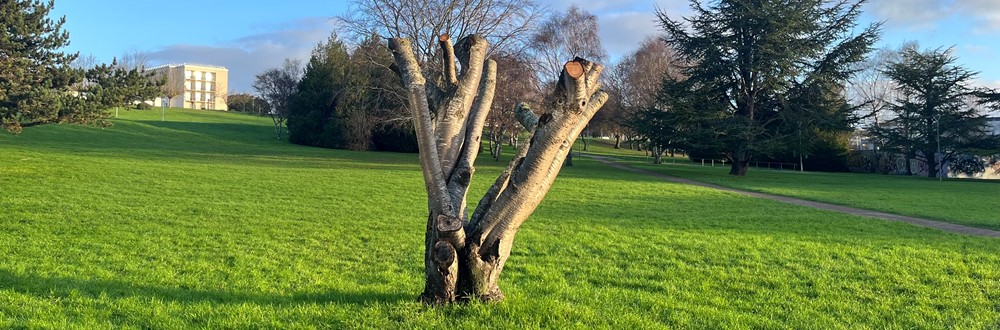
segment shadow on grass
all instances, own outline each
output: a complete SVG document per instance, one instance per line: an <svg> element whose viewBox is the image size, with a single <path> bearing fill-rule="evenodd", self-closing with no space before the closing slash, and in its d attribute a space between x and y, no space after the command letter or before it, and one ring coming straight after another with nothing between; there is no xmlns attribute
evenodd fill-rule
<svg viewBox="0 0 1000 330"><path fill-rule="evenodd" d="M104 296L114 299L137 298L144 298L181 303L250 304L279 306L309 304L349 304L354 305L391 304L415 301L415 296L402 293L391 293L359 290L355 291L331 291L311 293L297 293L281 295L191 289L179 287L155 286L131 283L117 280L99 279L85 279L66 277L48 277L35 274L18 274L6 269L0 269L0 290L8 290L45 299L53 297L85 296L93 298Z"/></svg>

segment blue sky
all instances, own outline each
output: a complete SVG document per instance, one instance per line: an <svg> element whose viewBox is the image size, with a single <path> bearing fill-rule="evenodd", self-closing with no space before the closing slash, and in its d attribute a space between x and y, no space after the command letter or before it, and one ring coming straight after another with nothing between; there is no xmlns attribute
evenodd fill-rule
<svg viewBox="0 0 1000 330"><path fill-rule="evenodd" d="M287 0L283 1L237 0L200 1L176 0L168 2L136 0L56 0L55 15L66 15L72 43L68 50L94 55L103 62L129 51L147 52L153 64L189 62L227 66L230 70L230 91L249 91L253 75L267 68L279 65L284 58L307 58L310 50L335 29L334 17L347 11L347 1ZM871 0L865 7L864 22L885 21L885 32L879 46L897 46L907 40L917 40L923 48L954 47L959 63L980 73L979 84L1000 88L1000 16L1000 0ZM658 32L653 11L656 7L676 16L688 15L687 0L590 0L541 0L551 10L562 10L574 3L598 16L604 45L614 58L633 50L642 39ZM180 9L192 12L202 9L205 14L175 14Z"/></svg>

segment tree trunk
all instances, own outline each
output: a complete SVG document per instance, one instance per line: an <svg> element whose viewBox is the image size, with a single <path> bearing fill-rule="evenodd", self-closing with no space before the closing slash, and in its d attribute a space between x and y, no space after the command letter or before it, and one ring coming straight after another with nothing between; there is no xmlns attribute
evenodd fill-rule
<svg viewBox="0 0 1000 330"><path fill-rule="evenodd" d="M471 34L452 46L448 35L439 37L442 54L442 86L427 85L408 39L390 39L389 44L403 84L408 90L409 108L414 119L429 210L425 235L425 287L420 299L429 304L445 304L468 299L491 301L504 298L497 282L509 255L517 230L543 199L572 148L572 143L608 97L600 88L599 76L603 67L579 58L566 63L555 91L547 97L544 111L538 116L524 102L515 109L516 118L533 136L529 141L520 145L514 157L479 202L472 216L468 215L466 197L474 171L474 151L480 147L483 127L492 103L496 80L496 63L485 58L487 46L485 39ZM457 75L456 60L461 63L462 73Z"/></svg>
<svg viewBox="0 0 1000 330"><path fill-rule="evenodd" d="M569 152L568 152L566 158L565 156L564 166L573 166L573 154L571 148Z"/></svg>
<svg viewBox="0 0 1000 330"><path fill-rule="evenodd" d="M928 172L927 175L930 178L938 178L940 170L938 166L937 154L933 152L928 154L925 150L925 156L926 154Z"/></svg>
<svg viewBox="0 0 1000 330"><path fill-rule="evenodd" d="M589 143L586 137L583 137L582 139L584 146L583 152L584 151L589 151Z"/></svg>
<svg viewBox="0 0 1000 330"><path fill-rule="evenodd" d="M659 146L655 146L651 148L651 151L654 157L654 164L662 164L662 158L663 152L660 148Z"/></svg>
<svg viewBox="0 0 1000 330"><path fill-rule="evenodd" d="M615 142L614 149L620 149L621 145L621 135L615 135Z"/></svg>
<svg viewBox="0 0 1000 330"><path fill-rule="evenodd" d="M741 176L746 176L751 156L749 152L743 151L734 152L734 156L732 160L731 169L729 173L730 175Z"/></svg>

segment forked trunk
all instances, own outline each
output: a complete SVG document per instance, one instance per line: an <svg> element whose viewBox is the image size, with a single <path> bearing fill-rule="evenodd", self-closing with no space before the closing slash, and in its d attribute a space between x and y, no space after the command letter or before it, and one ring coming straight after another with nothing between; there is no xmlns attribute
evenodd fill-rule
<svg viewBox="0 0 1000 330"><path fill-rule="evenodd" d="M473 34L452 45L449 36L443 34L440 38L442 66L440 81L444 86L427 85L408 40L392 38L389 43L404 86L408 89L410 111L414 119L429 209L425 238L425 288L420 300L430 304L445 304L468 299L489 301L501 299L503 295L498 284L500 275L509 256L516 231L542 200L572 149L572 144L595 113L608 98L600 89L599 77L602 67L579 58L566 63L555 91L547 97L541 115L536 114L524 102L515 109L517 119L533 136L528 142L520 144L514 157L479 202L472 215L468 215L466 197L474 171L475 151L480 148L483 127L492 103L496 79L496 63L486 59L486 40ZM491 139L497 158L502 144L494 131ZM461 63L462 73L457 72L455 60Z"/></svg>

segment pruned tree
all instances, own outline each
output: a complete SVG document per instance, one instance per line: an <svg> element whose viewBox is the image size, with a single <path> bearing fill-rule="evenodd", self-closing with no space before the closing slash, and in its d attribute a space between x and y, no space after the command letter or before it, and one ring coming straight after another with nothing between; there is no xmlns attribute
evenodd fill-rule
<svg viewBox="0 0 1000 330"><path fill-rule="evenodd" d="M283 128L288 115L291 98L294 94L302 73L301 64L296 60L286 59L281 67L273 68L266 70L262 73L257 75L253 84L254 88L261 98L263 98L270 107L268 112L272 119L275 129L276 138L280 140Z"/></svg>
<svg viewBox="0 0 1000 330"><path fill-rule="evenodd" d="M428 304L444 304L463 299L497 300L504 297L498 285L500 274L510 254L515 234L520 226L539 204L553 182L572 143L595 113L607 99L607 94L599 90L599 77L602 67L579 58L566 63L555 90L546 97L540 117L526 104L519 105L518 117L523 126L534 134L530 141L521 145L516 155L479 202L473 214L468 216L466 197L475 168L473 164L480 147L483 125L491 108L495 91L497 70L496 62L486 59L488 45L484 38L474 35L463 38L453 46L448 35L441 35L438 40L442 54L440 83L425 78L410 41L404 38L390 39L389 43L402 81L408 92L409 102L418 137L421 167L428 196L428 214L425 241L425 289L420 298ZM461 63L461 73L457 73L456 60Z"/></svg>

